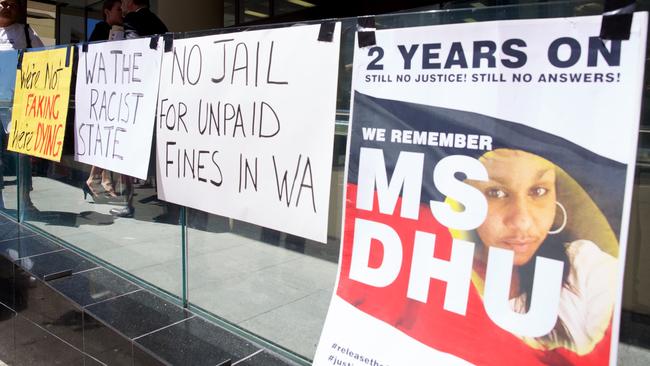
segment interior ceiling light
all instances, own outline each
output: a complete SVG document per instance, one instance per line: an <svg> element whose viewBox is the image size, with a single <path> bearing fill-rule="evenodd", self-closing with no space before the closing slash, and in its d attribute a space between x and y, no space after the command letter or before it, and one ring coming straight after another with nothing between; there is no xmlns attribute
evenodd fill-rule
<svg viewBox="0 0 650 366"><path fill-rule="evenodd" d="M309 2L301 0L287 0L287 2L292 4L297 5L308 8L314 7L315 5Z"/></svg>
<svg viewBox="0 0 650 366"><path fill-rule="evenodd" d="M249 16L261 18L265 18L269 17L269 15L264 13L259 12L247 9L244 12L245 15L249 15Z"/></svg>

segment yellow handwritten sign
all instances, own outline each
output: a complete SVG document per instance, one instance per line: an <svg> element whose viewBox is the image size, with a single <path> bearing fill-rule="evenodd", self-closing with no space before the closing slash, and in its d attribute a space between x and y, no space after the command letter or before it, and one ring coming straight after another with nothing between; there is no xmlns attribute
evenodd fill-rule
<svg viewBox="0 0 650 366"><path fill-rule="evenodd" d="M21 66L17 71L12 116L12 124L9 137L8 150L56 161L61 159L69 99L74 47L24 53Z"/></svg>

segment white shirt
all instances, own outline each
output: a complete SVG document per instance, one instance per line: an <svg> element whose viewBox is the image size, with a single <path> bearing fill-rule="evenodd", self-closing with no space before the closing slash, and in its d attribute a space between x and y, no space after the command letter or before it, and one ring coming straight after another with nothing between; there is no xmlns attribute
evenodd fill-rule
<svg viewBox="0 0 650 366"><path fill-rule="evenodd" d="M24 29L25 25L20 23L15 23L6 27L0 27L0 51L16 49L22 49L27 47L27 43L25 37L25 31ZM31 46L35 48L38 47L43 47L43 43L30 26L28 29L31 41Z"/></svg>
<svg viewBox="0 0 650 366"><path fill-rule="evenodd" d="M15 23L6 27L0 27L0 51L6 51L16 49L23 49L27 47L27 43L25 37L25 25L20 23ZM0 113L0 121L5 132L9 133L11 127L10 121L11 109L3 109ZM31 41L31 46L35 48L38 47L43 47L43 43L30 26L28 31Z"/></svg>
<svg viewBox="0 0 650 366"><path fill-rule="evenodd" d="M558 322L555 327L548 335L537 338L524 338L525 342L537 348L548 349L564 347L580 355L590 353L596 345L603 337L611 322L613 308L617 293L617 259L604 252L594 243L588 240L578 240L564 245L570 264L570 271L566 283L561 290L558 317ZM511 300L511 305L515 311L522 313L526 312L525 294Z"/></svg>

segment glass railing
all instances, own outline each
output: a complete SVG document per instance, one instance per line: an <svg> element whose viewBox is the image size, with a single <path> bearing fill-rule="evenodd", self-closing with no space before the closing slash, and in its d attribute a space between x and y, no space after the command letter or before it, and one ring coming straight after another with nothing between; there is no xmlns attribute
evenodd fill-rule
<svg viewBox="0 0 650 366"><path fill-rule="evenodd" d="M358 19L342 19L342 34L338 84L336 132L334 142L327 243L323 244L252 224L179 206L159 200L153 160L146 180L134 180L134 217L114 217L109 210L124 207L128 178L112 172L91 175L91 167L74 161L73 151L66 149L60 163L9 153L3 144L2 162L4 213L20 220L76 250L97 260L140 283L221 322L230 328L272 345L300 362L306 362L313 357L326 314L336 277L341 233L344 170L354 37ZM525 18L569 17L602 13L601 3L579 1L575 2L557 2L439 10L376 16L377 29ZM650 314L650 267L644 265L650 246L650 230L642 221L650 214L650 179L648 175L650 139L647 135L648 122L643 122L644 129L639 142L639 164L630 231L629 252L635 254L629 258L626 273L624 309L639 314ZM221 29L173 35L178 38L237 31L246 29ZM0 106L0 118L10 111L11 100L2 100ZM65 138L72 145L73 136L70 130ZM641 2L641 9L648 9L647 2ZM263 28L289 25L267 25Z"/></svg>

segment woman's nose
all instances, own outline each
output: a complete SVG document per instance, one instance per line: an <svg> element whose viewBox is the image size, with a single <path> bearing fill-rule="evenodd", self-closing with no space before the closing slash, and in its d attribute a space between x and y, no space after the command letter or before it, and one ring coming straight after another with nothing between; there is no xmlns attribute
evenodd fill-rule
<svg viewBox="0 0 650 366"><path fill-rule="evenodd" d="M526 197L513 197L512 201L508 205L507 213L505 219L506 226L516 229L519 232L526 233L533 223L532 213L530 204L527 202Z"/></svg>

